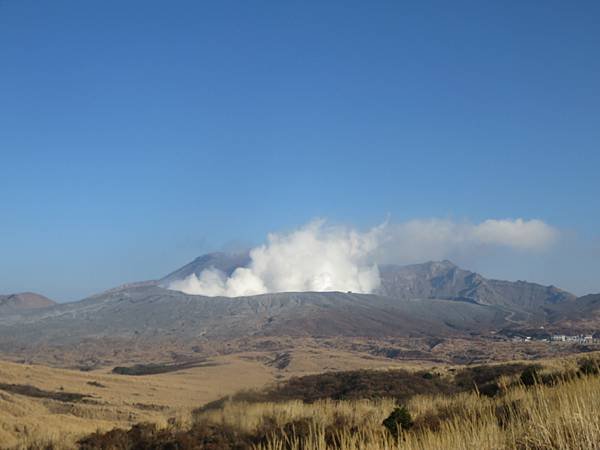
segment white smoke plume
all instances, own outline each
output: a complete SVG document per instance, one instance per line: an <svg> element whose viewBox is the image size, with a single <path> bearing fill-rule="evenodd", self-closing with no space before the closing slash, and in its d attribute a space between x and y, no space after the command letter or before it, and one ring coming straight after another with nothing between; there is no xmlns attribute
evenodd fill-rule
<svg viewBox="0 0 600 450"><path fill-rule="evenodd" d="M350 291L364 293L372 292L379 284L379 273L377 267L371 260L371 256L378 246L381 226L364 233L342 227L328 226L321 219L288 234L269 234L266 244L252 249L250 253L251 262L249 267L236 269L229 278L215 269L206 269L197 277L193 274L186 279L172 283L170 288L192 294L238 296L287 291Z"/></svg>
<svg viewBox="0 0 600 450"><path fill-rule="evenodd" d="M233 297L274 292L313 291L350 291L360 293L372 293L380 284L377 262L411 263L448 258L457 253L480 247L502 246L522 251L544 250L556 240L559 231L539 220L487 220L479 224L459 223L450 220L430 219L393 224L387 223L362 232L344 227L327 225L323 220L314 221L303 227L287 234L268 234L267 243L250 251L250 265L238 268L228 277L218 270L211 268L170 284L169 288L190 294Z"/></svg>

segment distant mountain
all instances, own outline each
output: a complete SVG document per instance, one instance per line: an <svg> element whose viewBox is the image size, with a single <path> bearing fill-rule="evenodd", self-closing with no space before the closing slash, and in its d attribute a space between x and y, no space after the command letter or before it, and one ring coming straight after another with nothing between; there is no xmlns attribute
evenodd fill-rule
<svg viewBox="0 0 600 450"><path fill-rule="evenodd" d="M462 269L448 260L403 266L395 265L380 265L381 286L375 294L397 299L437 299L467 301L484 305L501 306L521 312L536 311L544 305L576 300L576 296L553 286L545 286L524 281L507 281L488 279L474 272ZM250 262L249 253L212 253L201 256L158 281L161 286L167 287L173 281L183 279L192 274L199 275L204 269L215 268L229 275L237 268L247 266Z"/></svg>
<svg viewBox="0 0 600 450"><path fill-rule="evenodd" d="M593 331L600 332L600 294L591 294L577 298L574 302L567 304L557 304L547 308L548 320L555 328L565 330L573 328L585 329L589 331Z"/></svg>
<svg viewBox="0 0 600 450"><path fill-rule="evenodd" d="M223 272L227 275L231 275L236 268L247 266L250 262L249 252L235 253L216 252L203 255L182 267L169 274L158 281L161 286L168 286L172 281L179 280L186 278L192 274L199 275L204 269L214 268Z"/></svg>
<svg viewBox="0 0 600 450"><path fill-rule="evenodd" d="M28 310L49 307L55 305L56 303L46 297L39 294L28 292L19 293L4 295L0 295L0 313L6 313L17 312L21 310Z"/></svg>
<svg viewBox="0 0 600 450"><path fill-rule="evenodd" d="M257 336L303 336L322 337L345 336L449 336L494 329L505 324L506 313L491 307L464 302L430 299L419 299L402 301L375 295L323 292L278 293L235 298L194 296L156 286L139 286L107 292L78 302L57 305L44 310L23 312L20 316L0 317L0 348L34 344L55 345L75 345L88 339L103 339L134 338L148 342L159 342L164 340L229 339Z"/></svg>
<svg viewBox="0 0 600 450"><path fill-rule="evenodd" d="M576 296L553 286L545 286L523 281L514 282L488 279L474 272L462 269L449 261L442 261L404 266L388 265L380 266L381 286L376 293L397 299L430 298L470 301L482 305L497 306L521 312L527 312L536 311L544 305L575 301Z"/></svg>
<svg viewBox="0 0 600 450"><path fill-rule="evenodd" d="M12 314L0 314L0 350L8 353L34 346L45 350L48 346L78 348L82 342L114 342L119 340L129 347L132 343L162 347L172 342L224 341L257 337L440 337L476 335L516 328L548 326L577 326L587 320L600 320L600 296L590 296L577 299L573 295L554 287L519 281L515 282L491 280L446 261L403 266L380 266L382 285L374 294L357 294L345 292L286 292L234 298L191 295L165 288L171 282L212 267L229 274L239 267L249 264L248 254L213 253L199 258L159 280L124 285L76 302L57 305L45 298L28 294L16 300L4 300L5 305L20 303L20 308L13 307ZM585 322L587 328L593 322Z"/></svg>

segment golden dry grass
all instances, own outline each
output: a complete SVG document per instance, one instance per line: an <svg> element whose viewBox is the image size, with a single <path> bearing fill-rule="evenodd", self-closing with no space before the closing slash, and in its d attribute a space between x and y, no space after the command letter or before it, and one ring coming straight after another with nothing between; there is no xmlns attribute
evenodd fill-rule
<svg viewBox="0 0 600 450"><path fill-rule="evenodd" d="M0 379L1 383L29 385L52 392L66 391L91 395L91 402L66 403L49 399L34 398L0 391L0 448L25 448L33 442L54 442L58 448L71 448L76 438L99 429L106 430L116 427L125 427L144 421L165 424L170 417L187 417L193 408L231 393L241 388L258 388L274 378L272 370L258 363L230 356L216 358L217 366L197 368L166 374L137 377L113 375L108 369L92 372L84 372L5 362L0 363ZM100 383L102 387L87 383Z"/></svg>
<svg viewBox="0 0 600 450"><path fill-rule="evenodd" d="M256 450L327 450L331 449L366 450L396 449L409 450L600 450L600 377L584 377L555 386L513 387L499 398L488 398L472 393L449 397L439 396L434 397L420 396L413 398L407 405L417 423L442 411L450 412L438 426L432 428L425 426L405 432L399 440L394 439L381 424L395 406L393 400L321 401L309 405L299 402L249 404L245 403L227 404L222 410L203 413L198 420L231 426L248 433L254 433L265 421L274 422L282 429L287 424L304 420L311 424L308 434L291 431L283 435L276 435L265 444L256 445ZM333 441L331 431L335 428Z"/></svg>
<svg viewBox="0 0 600 450"><path fill-rule="evenodd" d="M98 430L107 430L116 427L126 428L138 422L149 422L165 425L169 419L176 417L181 422L188 422L192 410L204 404L243 389L260 388L279 379L328 370L347 370L361 368L400 367L402 363L345 352L330 350L303 348L295 351L289 366L280 371L268 364L275 354L267 352L249 352L210 358L217 365L183 370L171 373L136 377L111 374L111 367L88 372L0 361L0 383L30 385L44 390L56 392L64 391L91 395L92 403L82 402L71 404L48 399L42 399L13 394L0 390L0 448L25 448L34 443L53 442L56 448L65 449L72 448L77 438ZM100 383L104 388L89 383Z"/></svg>
<svg viewBox="0 0 600 450"><path fill-rule="evenodd" d="M413 450L492 449L505 450L517 448L521 450L600 449L600 378L581 378L557 387L509 388L502 397L492 399L471 393L448 396L414 396L407 405L417 423L446 410L446 418L435 428L422 427L405 434L399 445L380 424L395 406L391 399L346 401L325 400L310 404L294 401L283 403L226 403L222 409L205 412L193 419L228 426L245 433L253 433L268 421L283 429L286 424L310 420L312 430L307 436L288 432L258 446L257 450L289 449L326 450L332 447L331 430L336 428L335 442L339 448L362 450L399 448ZM215 366L193 368L172 373L137 377L112 375L109 368L90 372L84 372L5 362L0 362L0 382L34 386L48 391L81 393L91 396L90 402L67 403L49 399L33 398L0 390L0 448L25 449L29 447L42 448L44 443L52 443L57 450L72 449L77 439L94 431L128 427L138 422L151 422L163 427L174 417L179 428L184 430L193 425L192 410L208 402L242 389L259 388L278 378L317 372L319 363L330 369L387 368L400 366L378 358L362 359L356 355L305 349L294 354L291 364L282 371L265 364L273 355L251 353L214 357ZM575 369L577 357L542 361L547 370L556 372ZM498 408L504 408L511 420L499 421ZM451 373L438 367L443 376L452 377ZM422 369L424 364L415 364L414 369Z"/></svg>

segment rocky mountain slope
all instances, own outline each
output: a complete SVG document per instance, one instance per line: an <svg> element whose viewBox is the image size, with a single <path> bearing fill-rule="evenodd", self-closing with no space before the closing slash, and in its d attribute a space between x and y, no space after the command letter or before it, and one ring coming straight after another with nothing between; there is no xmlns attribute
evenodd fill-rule
<svg viewBox="0 0 600 450"><path fill-rule="evenodd" d="M191 262L176 270L159 280L160 284L166 286L173 281L180 280L185 278L192 274L198 275L204 270L210 268L214 268L223 272L227 275L231 275L236 268L247 266L250 262L250 257L247 252L241 253L232 253L216 252L203 255L197 258Z"/></svg>
<svg viewBox="0 0 600 450"><path fill-rule="evenodd" d="M78 302L59 305L39 312L27 311L20 315L0 318L0 341L15 344L43 343L60 345L75 344L85 339L138 337L146 340L211 338L218 339L230 339L253 336L420 336L441 335L446 336L498 327L503 324L506 313L491 307L465 302L431 299L417 299L402 301L381 296L332 292L318 293L314 292L280 293L237 298L193 296L155 286L142 286L113 291Z"/></svg>
<svg viewBox="0 0 600 450"><path fill-rule="evenodd" d="M56 346L75 347L91 342L101 342L108 339L157 345L166 342L224 341L257 337L364 337L373 338L396 337L443 337L488 334L512 327L537 326L560 323L577 324L585 314L589 318L600 314L600 300L593 298L576 300L574 296L559 289L521 281L515 282L490 280L445 261L406 266L384 266L380 267L382 286L373 295L336 292L288 292L233 298L190 295L165 288L171 281L213 266L229 274L247 260L247 256L221 254L205 255L158 281L128 284L77 302L47 306L39 309L20 309L0 316L0 350L9 352L33 346Z"/></svg>
<svg viewBox="0 0 600 450"><path fill-rule="evenodd" d="M552 305L546 308L549 322L558 329L565 331L573 328L586 329L590 332L594 330L600 335L600 294L592 294L577 298L575 301L567 304L560 304Z"/></svg>
<svg viewBox="0 0 600 450"><path fill-rule="evenodd" d="M18 293L5 295L0 295L0 314L9 313L15 313L23 310L27 310L50 307L57 304L55 302L42 295L30 292L26 292L22 293Z"/></svg>
<svg viewBox="0 0 600 450"><path fill-rule="evenodd" d="M482 305L503 307L520 312L533 312L545 305L575 300L576 296L553 286L545 286L524 281L507 281L488 279L474 272L462 269L448 260L403 266L393 265L383 265L379 267L381 281L381 285L375 294L396 299L439 299L468 301ZM161 286L167 287L172 281L185 278L192 274L199 275L204 269L215 268L229 275L238 267L243 267L250 263L250 259L247 253L228 254L224 253L211 253L200 257L158 281Z"/></svg>
<svg viewBox="0 0 600 450"><path fill-rule="evenodd" d="M552 286L545 286L524 281L511 282L507 281L488 279L474 272L462 269L449 261L442 261L404 266L387 265L380 267L382 285L378 291L379 294L399 299L424 298L454 299L474 302L483 305L498 306L519 311L534 311L545 305L573 301L576 297L572 294Z"/></svg>

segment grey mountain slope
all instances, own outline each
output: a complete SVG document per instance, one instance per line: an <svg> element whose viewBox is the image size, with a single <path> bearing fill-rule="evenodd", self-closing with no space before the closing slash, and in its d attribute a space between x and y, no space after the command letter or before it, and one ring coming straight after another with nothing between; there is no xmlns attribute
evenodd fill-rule
<svg viewBox="0 0 600 450"><path fill-rule="evenodd" d="M194 296L166 289L161 286L211 267L230 273L237 267L248 264L248 255L209 254L199 258L159 281L134 283L109 290L78 302L57 305L41 309L21 310L0 317L0 349L7 351L30 345L77 345L88 340L107 338L138 339L154 343L171 340L220 339L234 339L252 336L369 336L374 337L397 336L449 336L492 331L525 323L545 323L550 317L560 321L577 304L587 313L598 305L592 301L575 302L572 295L553 287L546 287L531 283L490 280L445 261L406 266L381 266L382 286L374 295L333 292L289 292L235 298Z"/></svg>
<svg viewBox="0 0 600 450"><path fill-rule="evenodd" d="M25 310L50 307L56 304L55 302L42 295L30 292L22 292L24 293L19 293L4 295L0 295L0 314L13 313Z"/></svg>
<svg viewBox="0 0 600 450"><path fill-rule="evenodd" d="M591 325L595 325L596 329L600 331L600 294L591 294L577 298L572 304L559 304L548 306L547 310L549 321L554 324L568 324L582 320Z"/></svg>
<svg viewBox="0 0 600 450"><path fill-rule="evenodd" d="M434 298L468 300L483 305L493 305L521 312L531 312L538 311L543 305L574 301L576 297L572 294L552 286L543 286L538 284L521 281L515 282L487 279L477 273L462 269L448 261L441 261L405 266L398 266L392 265L380 266L380 271L382 284L377 293L383 295L398 299L421 298Z"/></svg>
<svg viewBox="0 0 600 450"><path fill-rule="evenodd" d="M247 266L250 262L250 257L248 252L236 253L230 253L216 252L203 255L159 280L159 285L166 286L173 281L183 279L192 274L199 275L204 269L214 268L223 272L227 275L231 275L236 268Z"/></svg>
<svg viewBox="0 0 600 450"><path fill-rule="evenodd" d="M524 281L516 282L488 279L474 272L462 269L448 260L403 266L393 265L380 265L381 285L376 294L398 299L431 298L464 300L486 305L494 305L516 310L520 312L537 312L542 305L575 300L574 295L552 286L545 286ZM229 275L238 267L245 267L251 262L247 252L230 254L226 253L212 253L204 255L159 280L159 284L166 287L172 281L185 278L193 273L199 275L204 269L215 268Z"/></svg>
<svg viewBox="0 0 600 450"><path fill-rule="evenodd" d="M319 293L310 292L267 294L257 296L234 298L192 296L155 286L142 286L109 293L73 303L60 305L37 314L32 310L19 316L0 318L0 344L5 350L7 346L36 344L63 345L75 345L83 340L106 337L139 338L150 341L166 339L235 338L250 336L431 336L453 335L495 328L504 324L505 313L495 308L463 302L428 299L400 301L381 296L333 292Z"/></svg>

